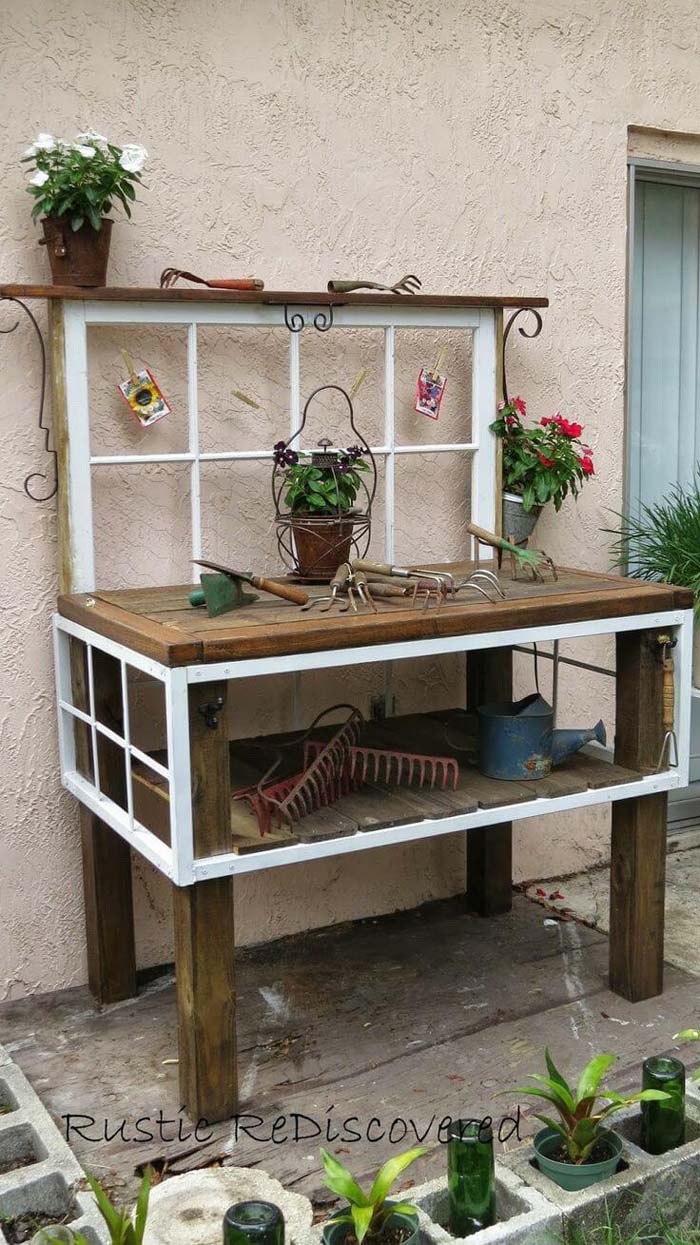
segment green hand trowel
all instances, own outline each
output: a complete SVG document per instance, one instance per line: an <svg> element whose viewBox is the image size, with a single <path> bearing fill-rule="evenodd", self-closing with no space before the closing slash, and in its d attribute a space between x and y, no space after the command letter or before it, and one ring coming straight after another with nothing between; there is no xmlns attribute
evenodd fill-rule
<svg viewBox="0 0 700 1245"><path fill-rule="evenodd" d="M189 604L194 607L205 605L209 616L213 618L250 604L258 600L258 594L244 591L242 579L219 573L210 573L202 572L200 576L201 587L189 593Z"/></svg>

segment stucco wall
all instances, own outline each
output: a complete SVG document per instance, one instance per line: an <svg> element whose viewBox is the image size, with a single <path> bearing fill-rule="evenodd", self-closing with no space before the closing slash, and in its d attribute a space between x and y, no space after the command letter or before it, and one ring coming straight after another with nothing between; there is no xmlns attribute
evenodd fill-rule
<svg viewBox="0 0 700 1245"><path fill-rule="evenodd" d="M322 287L330 275L396 277L409 269L422 275L426 291L544 293L552 300L543 336L530 346L514 338L509 367L511 391L524 393L537 417L558 407L585 423L599 473L578 504L541 520L540 537L558 560L608 567L602 532L621 497L623 425L626 148L629 123L692 132L698 125L698 15L692 0L604 0L575 4L538 0L494 4L486 0L115 0L0 0L0 185L0 278L43 279L47 262L31 223L18 158L38 129L69 135L88 125L119 140L142 141L150 151L147 185L132 223L115 226L111 278L114 284L155 284L161 268L170 262L212 275L256 272L274 287ZM56 590L55 505L35 506L22 493L22 478L41 461L35 413L38 371L34 344L24 324L12 337L1 338L3 453L0 506L4 590L0 698L0 999L80 982L85 978L79 853L75 809L57 784L48 621ZM237 883L237 925L243 942L459 891L463 884L463 843L451 840L309 866L299 866ZM178 561L182 498L148 508L161 483L135 497L113 486L100 525L102 552L115 579L134 582L156 548L161 567ZM530 877L596 862L606 850L607 819L602 812L517 825L516 874ZM460 546L461 481L456 475L432 490L423 471L407 479L408 516L401 540ZM171 956L167 889L149 868L136 867L139 964L161 962ZM602 703L610 720L609 687L564 675L562 723L594 721ZM451 700L457 670L443 663L428 663L403 682L401 704ZM113 385L117 342L101 342L96 352L97 385ZM239 522L255 520L257 485L244 481ZM226 383L255 390L251 353L240 349L241 374ZM213 534L226 531L228 483L220 483ZM283 689L262 707L266 722L278 717ZM140 342L134 353L154 355L159 344ZM589 650L610 659L604 642ZM107 433L115 407L106 404ZM318 371L328 377L329 354Z"/></svg>

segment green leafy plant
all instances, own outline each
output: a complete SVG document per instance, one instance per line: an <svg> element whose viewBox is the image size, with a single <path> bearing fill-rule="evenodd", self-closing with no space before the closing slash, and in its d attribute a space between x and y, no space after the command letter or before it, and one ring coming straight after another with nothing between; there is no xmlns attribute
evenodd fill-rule
<svg viewBox="0 0 700 1245"><path fill-rule="evenodd" d="M623 569L630 576L646 580L667 582L691 589L695 597L697 611L700 606L700 471L696 470L694 481L686 488L676 485L659 501L649 505L642 505L637 515L619 515L620 528L605 530L616 538L611 549L614 565Z"/></svg>
<svg viewBox="0 0 700 1245"><path fill-rule="evenodd" d="M58 139L47 133L41 133L26 151L22 160L32 173L27 190L35 200L32 217L66 218L74 232L88 222L96 232L101 229L102 221L117 203L121 204L127 216L131 216L131 204L136 198L136 187L141 181L141 172L148 154L144 148L136 144L117 146L92 130L77 135L73 142Z"/></svg>
<svg viewBox="0 0 700 1245"><path fill-rule="evenodd" d="M674 1040L685 1041L700 1041L700 1029L696 1028L688 1028L674 1035ZM700 1065L691 1073L691 1079L696 1080L700 1079Z"/></svg>
<svg viewBox="0 0 700 1245"><path fill-rule="evenodd" d="M592 450L581 442L582 425L568 420L559 414L543 417L538 425L528 426L523 422L527 410L523 398L517 397L499 405L499 416L490 429L503 441L502 465L503 486L506 491L522 496L524 510L530 512L534 506L553 502L556 512L560 509L565 497L570 493L575 499L586 479L594 474Z"/></svg>
<svg viewBox="0 0 700 1245"><path fill-rule="evenodd" d="M313 455L290 449L285 442L279 442L272 448L276 467L283 470L287 488L284 500L292 513L323 516L350 512L353 507L362 484L361 473L369 471L369 464L363 459L361 446L351 446L338 455L337 462L327 466L314 465Z"/></svg>
<svg viewBox="0 0 700 1245"><path fill-rule="evenodd" d="M138 1196L133 1221L128 1208L117 1209L110 1200L96 1179L88 1174L87 1179L95 1197L100 1212L109 1232L111 1245L142 1245L146 1224L151 1183L151 1172L148 1168L143 1177Z"/></svg>
<svg viewBox="0 0 700 1245"><path fill-rule="evenodd" d="M426 1153L426 1148L418 1146L388 1160L378 1171L368 1196L364 1193L347 1169L334 1157L321 1148L326 1187L345 1198L349 1205L349 1211L340 1213L334 1217L334 1222L345 1222L352 1225L359 1245L367 1238L374 1241L381 1236L388 1221L393 1214L416 1214L416 1208L408 1202L400 1202L387 1205L386 1200L392 1185L401 1173L418 1158Z"/></svg>
<svg viewBox="0 0 700 1245"><path fill-rule="evenodd" d="M666 1100L671 1096L662 1091L648 1089L626 1098L609 1089L601 1090L601 1080L619 1057L611 1054L601 1054L593 1058L583 1069L576 1087L569 1085L552 1060L549 1050L544 1050L548 1076L533 1074L530 1079L540 1083L536 1086L526 1086L505 1092L523 1094L539 1098L552 1105L558 1114L558 1121L544 1114L535 1115L544 1125L560 1135L571 1164L582 1164L587 1162L610 1117L621 1110L637 1102ZM607 1100L607 1104L596 1107L599 1101Z"/></svg>

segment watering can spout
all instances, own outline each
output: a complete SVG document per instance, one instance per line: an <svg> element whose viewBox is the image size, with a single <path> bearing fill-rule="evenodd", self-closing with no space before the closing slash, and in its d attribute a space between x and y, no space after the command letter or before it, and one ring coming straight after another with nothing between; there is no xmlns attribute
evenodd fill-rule
<svg viewBox="0 0 700 1245"><path fill-rule="evenodd" d="M585 744L594 740L603 745L606 743L606 733L603 721L599 720L597 724L591 729L558 729L553 731L552 742L552 761L553 765L561 764L576 752Z"/></svg>

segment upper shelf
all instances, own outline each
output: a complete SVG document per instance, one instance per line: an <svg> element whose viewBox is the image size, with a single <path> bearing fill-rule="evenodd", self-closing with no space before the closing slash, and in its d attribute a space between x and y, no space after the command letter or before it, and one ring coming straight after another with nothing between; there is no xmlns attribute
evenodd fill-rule
<svg viewBox="0 0 700 1245"><path fill-rule="evenodd" d="M547 297L510 295L500 296L415 294L411 295L365 291L353 293L331 293L327 291L245 291L210 289L206 287L179 287L164 289L157 287L83 287L31 284L2 284L0 288L0 297L131 302L212 302L245 303L263 305L334 306L359 305L434 307L457 308L546 308L549 304Z"/></svg>

